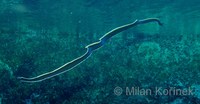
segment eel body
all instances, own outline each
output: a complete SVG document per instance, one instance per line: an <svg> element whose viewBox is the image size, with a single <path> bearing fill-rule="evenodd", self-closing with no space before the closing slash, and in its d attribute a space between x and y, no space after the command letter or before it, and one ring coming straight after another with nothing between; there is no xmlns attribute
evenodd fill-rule
<svg viewBox="0 0 200 104"><path fill-rule="evenodd" d="M22 82L27 82L31 83L36 82L40 82L44 80L48 79L61 74L65 72L69 71L81 63L89 57L92 53L94 51L98 49L104 45L109 39L115 35L132 27L136 26L140 24L145 24L151 22L156 22L160 25L162 25L162 24L159 19L155 18L149 18L141 20L136 20L132 23L121 26L114 29L110 31L101 37L98 42L95 42L86 46L85 48L87 49L86 53L79 57L67 63L52 71L39 75L35 77L29 78L22 77L18 77L18 79Z"/></svg>

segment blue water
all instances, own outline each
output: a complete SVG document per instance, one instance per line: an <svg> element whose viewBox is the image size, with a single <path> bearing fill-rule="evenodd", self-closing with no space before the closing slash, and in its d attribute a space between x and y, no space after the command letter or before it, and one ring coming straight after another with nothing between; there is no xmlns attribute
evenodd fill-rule
<svg viewBox="0 0 200 104"><path fill-rule="evenodd" d="M187 1L183 0L123 0L35 0L1 0L0 3L0 104L95 104L188 104L200 104L200 83L199 79L200 73L200 0ZM99 49L95 51L82 63L67 72L41 82L31 83L22 82L16 78L21 77L31 78L51 71L83 55L86 51L85 46L97 41L106 33L115 28L129 23L133 23L136 19L140 20L147 18L158 18L164 25L160 26L154 22L140 25L133 27L114 36Z"/></svg>

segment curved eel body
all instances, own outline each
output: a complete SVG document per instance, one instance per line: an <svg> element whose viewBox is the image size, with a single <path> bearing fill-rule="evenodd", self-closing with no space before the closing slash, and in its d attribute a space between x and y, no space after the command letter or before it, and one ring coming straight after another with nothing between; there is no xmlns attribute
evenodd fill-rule
<svg viewBox="0 0 200 104"><path fill-rule="evenodd" d="M28 82L32 83L35 82L39 82L53 77L61 74L65 72L69 71L81 63L89 57L92 53L94 51L98 49L104 45L109 39L115 35L132 27L136 26L140 24L145 24L151 22L156 22L160 25L162 25L162 23L158 20L160 19L154 18L149 18L141 20L136 20L132 23L121 26L114 29L110 31L101 37L98 42L95 42L86 46L85 48L87 48L87 49L86 53L79 57L69 62L54 70L31 78L19 77L17 78L22 82Z"/></svg>

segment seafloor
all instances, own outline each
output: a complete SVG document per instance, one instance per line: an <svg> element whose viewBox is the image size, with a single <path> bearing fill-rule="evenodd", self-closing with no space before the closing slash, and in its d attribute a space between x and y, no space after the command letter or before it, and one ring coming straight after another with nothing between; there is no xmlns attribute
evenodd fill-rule
<svg viewBox="0 0 200 104"><path fill-rule="evenodd" d="M99 0L0 0L0 104L149 104L200 104L200 79L200 1L198 0ZM146 24L134 27L115 36L100 49L96 51L86 60L72 70L63 74L41 82L35 83L28 83L20 82L16 77L34 77L54 69L80 56L86 51L85 46L96 41L107 32L114 28L134 21L137 19L151 18L152 17L159 18L164 26L160 26L155 23Z"/></svg>

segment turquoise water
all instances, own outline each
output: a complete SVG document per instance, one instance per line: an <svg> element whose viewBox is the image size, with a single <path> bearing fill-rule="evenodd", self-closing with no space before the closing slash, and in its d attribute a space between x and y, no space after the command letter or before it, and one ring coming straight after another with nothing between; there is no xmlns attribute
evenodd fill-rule
<svg viewBox="0 0 200 104"><path fill-rule="evenodd" d="M149 104L200 104L200 83L199 79L200 75L200 11L199 0L186 1L184 0L153 0L155 1L147 0L59 0L55 1L51 0L1 0L0 3L0 104ZM115 28L129 23L133 23L136 19L140 20L147 18L157 18L163 23L163 27L153 22L135 26L114 36L99 49L93 52L89 58L71 70L67 72L41 82L33 83L28 83L20 81L17 77L22 77L31 78L52 71L66 63L71 61L82 55L86 52L85 46L97 41L106 33Z"/></svg>

